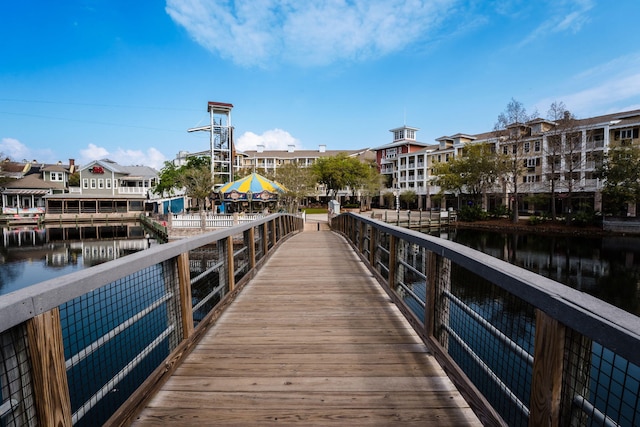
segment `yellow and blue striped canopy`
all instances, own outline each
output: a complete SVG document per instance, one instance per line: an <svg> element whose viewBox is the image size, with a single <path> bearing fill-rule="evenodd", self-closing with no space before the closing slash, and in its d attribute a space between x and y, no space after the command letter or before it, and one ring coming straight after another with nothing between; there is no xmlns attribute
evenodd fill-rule
<svg viewBox="0 0 640 427"><path fill-rule="evenodd" d="M219 191L223 196L224 200L238 201L239 200L248 200L248 199L265 201L277 199L279 193L283 193L287 190L281 184L270 180L254 172L247 176L236 181L230 182L221 187Z"/></svg>

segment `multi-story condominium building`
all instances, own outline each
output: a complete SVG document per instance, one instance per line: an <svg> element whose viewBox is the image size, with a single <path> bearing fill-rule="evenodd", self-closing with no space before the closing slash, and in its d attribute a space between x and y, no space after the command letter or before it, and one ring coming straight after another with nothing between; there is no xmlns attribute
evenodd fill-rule
<svg viewBox="0 0 640 427"><path fill-rule="evenodd" d="M413 191L417 194L419 208L446 207L443 203L438 207L433 198L441 189L433 185L433 165L438 162L446 162L463 154L465 146L469 144L487 143L498 152L515 156L520 165L517 176L507 176L502 184L493 189L483 202L485 209L500 205L512 206L515 181L517 184L520 210L532 211L545 208L530 201L532 195L549 195L553 188L560 211L565 211L580 203L587 203L597 211L602 211L602 182L597 173L603 162L606 154L611 147L640 144L640 109L588 118L568 121L569 126L561 126L549 120L537 119L525 123L511 125L501 133L492 131L473 135L460 133L435 139L438 144L429 145L415 141L415 134L418 129L405 126L391 130L395 137L390 144L375 148L378 165L382 174L387 175L387 191ZM629 206L629 215L635 215L636 206ZM566 202L567 194L572 194L572 205ZM460 202L449 198L448 204Z"/></svg>

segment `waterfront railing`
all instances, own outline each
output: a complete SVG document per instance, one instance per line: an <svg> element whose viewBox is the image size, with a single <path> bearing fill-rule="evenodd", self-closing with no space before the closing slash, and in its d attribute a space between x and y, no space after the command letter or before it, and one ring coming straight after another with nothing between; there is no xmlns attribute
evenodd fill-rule
<svg viewBox="0 0 640 427"><path fill-rule="evenodd" d="M205 228L220 228L231 227L238 224L251 222L264 217L264 214L246 214L208 214L204 215L196 214L176 214L170 215L170 226L174 228L201 228L204 223Z"/></svg>
<svg viewBox="0 0 640 427"><path fill-rule="evenodd" d="M131 420L140 404L149 396L154 385L163 382L207 328L240 291L267 257L285 238L303 229L303 218L287 214L274 214L251 222L154 247L125 257L38 284L0 297L0 426L58 425L125 425Z"/></svg>
<svg viewBox="0 0 640 427"><path fill-rule="evenodd" d="M639 426L640 420L640 318L586 294L465 246L353 213L346 213L331 219L331 227L345 236L440 362L484 423L488 425L528 426L548 425L613 426Z"/></svg>

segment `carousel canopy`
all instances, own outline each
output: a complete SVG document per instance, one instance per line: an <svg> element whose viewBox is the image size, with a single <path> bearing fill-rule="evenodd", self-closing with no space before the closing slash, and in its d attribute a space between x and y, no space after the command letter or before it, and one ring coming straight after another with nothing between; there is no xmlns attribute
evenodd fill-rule
<svg viewBox="0 0 640 427"><path fill-rule="evenodd" d="M244 201L248 200L261 201L265 201L276 200L279 193L283 193L287 190L281 184L270 180L256 173L253 173L239 180L227 183L218 190L225 201Z"/></svg>

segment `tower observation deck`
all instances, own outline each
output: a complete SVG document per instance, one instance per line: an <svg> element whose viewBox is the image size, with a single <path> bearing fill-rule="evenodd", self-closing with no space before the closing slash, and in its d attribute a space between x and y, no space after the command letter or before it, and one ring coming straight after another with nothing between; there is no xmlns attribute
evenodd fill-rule
<svg viewBox="0 0 640 427"><path fill-rule="evenodd" d="M221 184L232 181L233 179L233 129L231 122L231 112L233 105L229 103L215 102L208 102L208 110L210 117L210 125L188 129L188 132L204 131L209 132L210 138L211 173L214 185Z"/></svg>

